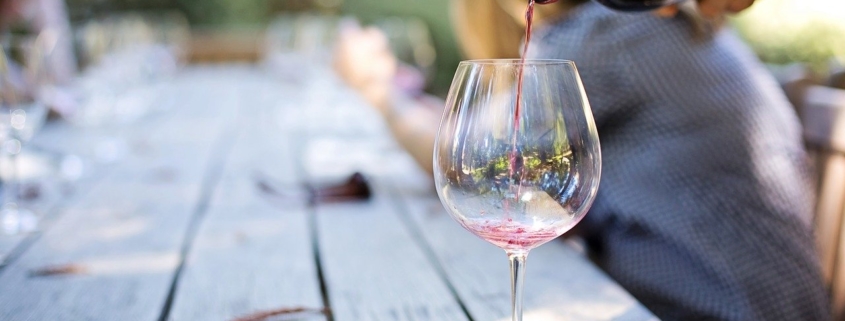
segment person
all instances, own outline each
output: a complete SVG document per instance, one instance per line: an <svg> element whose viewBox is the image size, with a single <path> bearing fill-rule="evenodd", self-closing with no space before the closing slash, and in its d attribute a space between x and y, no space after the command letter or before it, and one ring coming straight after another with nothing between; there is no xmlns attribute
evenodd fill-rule
<svg viewBox="0 0 845 321"><path fill-rule="evenodd" d="M336 70L346 82L361 93L387 119L391 131L401 146L407 150L424 170L432 172L430 158L441 110L432 106L443 105L437 98L429 95L398 90L395 85L396 75L407 75L414 72L398 62L389 49L387 38L375 28L356 29L346 27L337 44ZM522 10L526 4L522 2L506 0L509 10L502 10L486 1L453 1L453 16L460 16L457 26L465 56L472 59L518 57L518 43L523 35L524 25L497 22L515 19L522 24ZM697 5L701 17L708 20L720 20L725 13L737 13L750 7L755 0L698 0ZM537 6L536 14L539 21L562 14L572 4L565 0L554 6ZM680 11L681 5L675 4L656 9L656 15L663 17L674 17ZM473 8L466 8L472 3L482 4ZM423 105L428 108L415 108ZM483 17L478 21L474 17ZM471 9L473 14L467 13Z"/></svg>
<svg viewBox="0 0 845 321"><path fill-rule="evenodd" d="M578 227L595 262L662 320L829 320L830 309L822 281L811 229L813 202L811 173L797 117L778 85L750 50L727 28L721 28L692 7L678 7L676 12L652 14L619 14L590 1L564 0L552 5L537 7L538 24L527 58L553 58L573 60L577 65L593 112L602 146L603 169L599 192L593 206ZM338 45L336 68L339 74L381 112L397 140L426 170L430 171L439 110L415 97L395 91L390 83L397 66L382 35L371 29L345 33ZM517 56L524 26L520 25L524 0L453 0L456 29L465 54L471 58L507 58Z"/></svg>
<svg viewBox="0 0 845 321"><path fill-rule="evenodd" d="M0 36L13 31L19 32L23 31L31 35L37 35L50 39L44 39L50 42L51 51L47 58L51 76L56 83L65 84L71 81L77 72L77 65L73 47L71 28L67 8L63 0L0 0Z"/></svg>

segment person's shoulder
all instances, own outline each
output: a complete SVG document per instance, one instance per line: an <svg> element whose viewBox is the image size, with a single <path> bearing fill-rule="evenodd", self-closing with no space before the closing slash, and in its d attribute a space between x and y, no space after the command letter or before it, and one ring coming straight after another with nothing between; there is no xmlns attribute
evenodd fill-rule
<svg viewBox="0 0 845 321"><path fill-rule="evenodd" d="M665 42L664 46L689 46L694 36L692 27L682 18L662 18L649 13L627 13L615 11L593 2L588 2L574 8L559 19L541 27L538 33L539 43L548 51L580 56L587 55L617 55L624 50L629 51L647 47L657 42Z"/></svg>
<svg viewBox="0 0 845 321"><path fill-rule="evenodd" d="M576 7L560 19L545 26L538 30L535 55L540 57L574 60L580 67L603 70L623 70L628 73L641 72L653 73L666 72L693 74L716 72L720 74L741 74L750 75L755 73L756 57L744 43L727 27L711 30L700 30L691 17L680 14L673 18L665 18L649 13L626 13L611 10L593 2L589 2Z"/></svg>
<svg viewBox="0 0 845 321"><path fill-rule="evenodd" d="M586 2L572 8L567 12L556 19L551 20L544 29L550 36L552 32L562 32L566 33L579 32L587 32L594 33L598 35L609 35L619 31L617 27L621 27L635 23L642 23L654 15L639 13L627 13L612 10L593 2Z"/></svg>

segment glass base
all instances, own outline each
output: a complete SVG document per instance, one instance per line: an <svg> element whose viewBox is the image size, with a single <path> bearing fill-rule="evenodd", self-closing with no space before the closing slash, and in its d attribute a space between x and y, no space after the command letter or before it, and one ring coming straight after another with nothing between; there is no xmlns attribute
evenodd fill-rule
<svg viewBox="0 0 845 321"><path fill-rule="evenodd" d="M0 212L0 223L4 234L10 235L34 232L38 226L38 218L35 213L27 209L19 208L14 205L6 205Z"/></svg>

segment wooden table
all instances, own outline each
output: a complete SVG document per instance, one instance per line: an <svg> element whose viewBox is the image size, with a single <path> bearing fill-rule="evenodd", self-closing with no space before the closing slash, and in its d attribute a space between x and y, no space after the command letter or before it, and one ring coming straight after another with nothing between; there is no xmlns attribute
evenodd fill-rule
<svg viewBox="0 0 845 321"><path fill-rule="evenodd" d="M36 208L44 215L39 233L0 237L0 320L228 320L262 311L284 308L329 308L328 314L306 313L271 320L509 320L510 296L506 254L463 230L445 213L428 179L392 141L378 117L325 70L313 66L276 74L252 65L192 66L144 95L158 111L116 132L127 141L130 153L116 162L100 165L88 160L85 175L69 184L74 188L61 197L42 200ZM533 251L528 262L526 285L526 320L656 320L648 310L564 241L554 241ZM318 184L341 180L356 170L368 176L376 193L370 201L310 205L299 196L305 183ZM58 153L84 155L96 139L90 131L58 122L45 127L32 145ZM75 273L38 276L36 272L71 265Z"/></svg>

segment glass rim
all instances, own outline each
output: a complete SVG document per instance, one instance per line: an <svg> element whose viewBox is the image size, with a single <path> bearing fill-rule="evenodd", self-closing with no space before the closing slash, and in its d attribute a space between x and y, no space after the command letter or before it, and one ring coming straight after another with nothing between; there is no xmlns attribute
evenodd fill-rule
<svg viewBox="0 0 845 321"><path fill-rule="evenodd" d="M504 59L478 59L464 60L459 63L459 65L533 65L531 66L544 65L560 65L575 66L574 61L563 59L529 59L509 58Z"/></svg>

